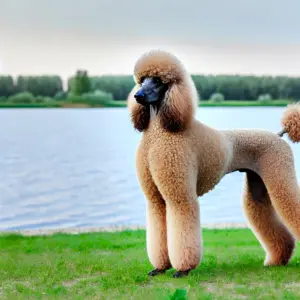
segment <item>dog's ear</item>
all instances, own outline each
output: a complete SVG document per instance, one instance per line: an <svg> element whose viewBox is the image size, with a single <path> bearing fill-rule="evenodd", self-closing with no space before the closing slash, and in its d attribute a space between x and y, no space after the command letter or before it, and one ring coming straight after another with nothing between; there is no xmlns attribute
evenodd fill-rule
<svg viewBox="0 0 300 300"><path fill-rule="evenodd" d="M149 126L150 118L150 112L149 107L147 107L143 106L136 102L134 95L140 86L136 85L129 94L128 97L127 101L128 109L130 113L132 123L133 123L134 128L140 132L144 131Z"/></svg>
<svg viewBox="0 0 300 300"><path fill-rule="evenodd" d="M165 99L159 113L160 119L161 124L164 129L171 132L178 132L183 130L187 128L193 118L195 101L193 91L193 87L192 85L181 83L173 83L167 92Z"/></svg>

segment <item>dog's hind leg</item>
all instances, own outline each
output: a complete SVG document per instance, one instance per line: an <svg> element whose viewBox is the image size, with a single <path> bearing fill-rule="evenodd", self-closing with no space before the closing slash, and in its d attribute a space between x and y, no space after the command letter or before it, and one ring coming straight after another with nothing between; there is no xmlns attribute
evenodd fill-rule
<svg viewBox="0 0 300 300"><path fill-rule="evenodd" d="M293 154L289 145L285 141L281 140L273 145L274 146L267 151L259 161L259 165L258 172L265 184L272 204L277 214L288 229L299 242L300 238L300 190L297 183Z"/></svg>
<svg viewBox="0 0 300 300"><path fill-rule="evenodd" d="M295 245L295 241L293 237L277 216L271 202L265 185L258 174L250 170L246 172L243 202L244 213L253 232L266 252L266 257L264 263L265 266L278 265L284 265L288 263L293 253Z"/></svg>

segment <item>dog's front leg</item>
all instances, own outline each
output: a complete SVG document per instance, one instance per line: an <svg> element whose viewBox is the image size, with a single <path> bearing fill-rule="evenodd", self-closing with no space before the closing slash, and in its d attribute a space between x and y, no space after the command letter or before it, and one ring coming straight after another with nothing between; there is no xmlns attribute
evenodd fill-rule
<svg viewBox="0 0 300 300"><path fill-rule="evenodd" d="M146 198L146 212L147 222L146 235L147 253L150 261L155 269L148 273L150 276L154 276L163 273L168 269L172 267L168 255L167 240L166 217L166 204L159 191L154 183L145 160L145 156L138 152L137 161L137 173L141 186Z"/></svg>
<svg viewBox="0 0 300 300"><path fill-rule="evenodd" d="M147 186L143 186L144 191L147 199L146 208L147 223L146 230L146 239L147 251L149 259L151 263L155 269L148 273L150 276L154 276L164 272L171 267L171 265L168 254L167 239L166 216L166 205L154 184L149 180Z"/></svg>
<svg viewBox="0 0 300 300"><path fill-rule="evenodd" d="M199 205L196 198L192 199L184 199L187 201L174 201L174 199L170 199L167 204L167 225L168 243L169 255L172 265L177 271L173 277L180 277L186 275L200 263L202 256L202 235L200 226Z"/></svg>
<svg viewBox="0 0 300 300"><path fill-rule="evenodd" d="M159 197L153 198L153 197L147 201L147 228L146 233L147 247L147 251L150 261L155 268L147 275L154 276L163 273L168 269L172 267L169 259L167 243L166 213L166 206L163 200Z"/></svg>
<svg viewBox="0 0 300 300"><path fill-rule="evenodd" d="M200 224L200 213L196 190L197 171L193 162L193 157L188 155L183 157L165 151L163 152L156 152L156 155L151 157L153 163L150 170L156 185L163 198L166 202L167 226L167 235L169 256L172 266L178 271L173 277L180 277L189 273L189 271L197 267L202 258L202 234Z"/></svg>

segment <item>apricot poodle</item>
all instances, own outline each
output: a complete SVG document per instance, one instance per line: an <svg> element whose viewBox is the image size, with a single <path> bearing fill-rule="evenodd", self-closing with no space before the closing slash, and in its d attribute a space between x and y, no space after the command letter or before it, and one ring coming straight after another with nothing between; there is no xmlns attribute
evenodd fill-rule
<svg viewBox="0 0 300 300"><path fill-rule="evenodd" d="M135 64L134 75L136 85L128 96L128 107L134 128L143 133L136 155L136 165L139 182L147 200L147 252L154 269L149 275L157 275L172 267L176 269L175 278L187 275L189 271L197 267L202 259L202 236L197 198L212 190L226 174L236 171L245 172L245 183L243 197L243 209L252 230L266 253L265 266L288 264L295 247L295 239L300 240L300 193L296 177L293 154L289 145L281 137L285 132L293 142L300 142L300 104L289 105L282 119L282 132L277 134L261 130L217 130L202 123L194 117L199 101L198 94L191 77L182 64L175 56L167 52L156 50L142 55Z"/></svg>

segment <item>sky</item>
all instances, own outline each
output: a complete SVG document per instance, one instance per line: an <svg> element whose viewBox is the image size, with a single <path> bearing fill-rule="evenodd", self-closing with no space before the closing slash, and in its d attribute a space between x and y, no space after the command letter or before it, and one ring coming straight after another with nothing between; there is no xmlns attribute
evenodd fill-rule
<svg viewBox="0 0 300 300"><path fill-rule="evenodd" d="M91 75L112 74L132 74L134 63L143 52L153 49L167 50L178 56L186 66L189 72L196 74L256 74L300 76L300 20L299 16L300 0L272 0L190 0L180 1L160 0L142 1L130 0L124 1L118 0L0 0L0 73L13 75L26 74L57 74L65 78L72 75L79 68L85 68Z"/></svg>

